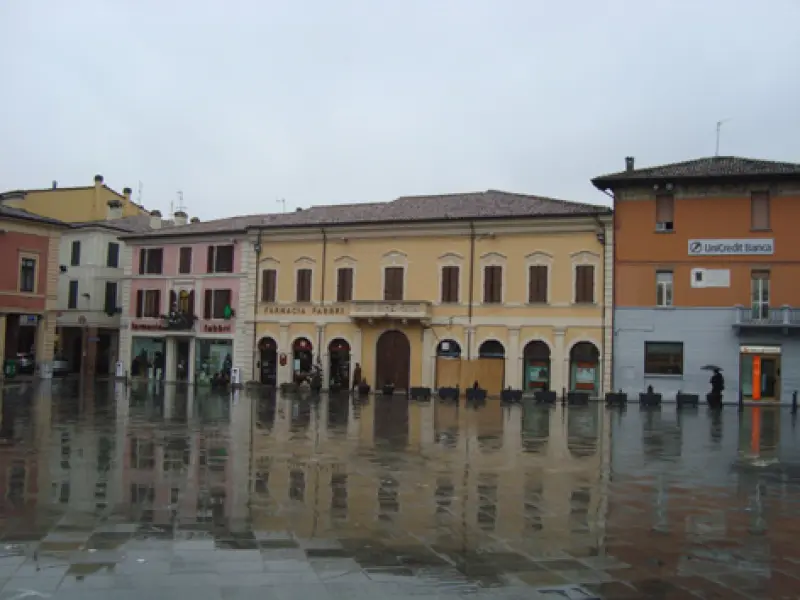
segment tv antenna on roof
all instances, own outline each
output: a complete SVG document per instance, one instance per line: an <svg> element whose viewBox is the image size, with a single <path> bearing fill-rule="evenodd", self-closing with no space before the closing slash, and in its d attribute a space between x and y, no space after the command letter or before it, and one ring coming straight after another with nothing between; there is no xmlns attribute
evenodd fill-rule
<svg viewBox="0 0 800 600"><path fill-rule="evenodd" d="M178 202L177 203L176 210L179 211L185 212L184 198L183 193L180 189L177 193Z"/></svg>
<svg viewBox="0 0 800 600"><path fill-rule="evenodd" d="M286 202L285 198L280 198L276 200L276 202L282 205L282 212L286 213Z"/></svg>
<svg viewBox="0 0 800 600"><path fill-rule="evenodd" d="M716 123L716 137L715 156L719 156L720 138L722 125L727 122L731 120L730 118L726 118L721 120Z"/></svg>

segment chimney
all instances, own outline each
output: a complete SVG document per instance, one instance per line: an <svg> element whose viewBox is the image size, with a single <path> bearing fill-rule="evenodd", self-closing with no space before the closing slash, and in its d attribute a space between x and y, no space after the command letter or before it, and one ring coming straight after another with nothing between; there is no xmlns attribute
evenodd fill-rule
<svg viewBox="0 0 800 600"><path fill-rule="evenodd" d="M156 209L150 212L150 229L156 230L161 228L161 218L162 216L160 211Z"/></svg>
<svg viewBox="0 0 800 600"><path fill-rule="evenodd" d="M107 216L107 220L119 219L123 217L123 205L121 201L117 199L112 199L107 202L108 207Z"/></svg>
<svg viewBox="0 0 800 600"><path fill-rule="evenodd" d="M102 190L104 179L102 175L98 174L94 176L94 184L93 215L92 220L101 220L104 212L102 198Z"/></svg>
<svg viewBox="0 0 800 600"><path fill-rule="evenodd" d="M123 195L125 198L126 204L130 204L131 200L132 190L130 187L125 187L123 190Z"/></svg>
<svg viewBox="0 0 800 600"><path fill-rule="evenodd" d="M625 158L626 172L630 172L634 171L635 166L635 161L634 157L630 156L629 156Z"/></svg>
<svg viewBox="0 0 800 600"><path fill-rule="evenodd" d="M98 174L94 177L95 186L98 187L103 185L104 181L104 179L102 175Z"/></svg>
<svg viewBox="0 0 800 600"><path fill-rule="evenodd" d="M174 222L175 226L182 226L187 224L188 218L188 214L183 211L176 211L174 214Z"/></svg>
<svg viewBox="0 0 800 600"><path fill-rule="evenodd" d="M192 224L201 222L199 221L201 220L197 217L192 217L190 221Z"/></svg>
<svg viewBox="0 0 800 600"><path fill-rule="evenodd" d="M301 212L303 209L301 207L297 207L296 210L296 212Z"/></svg>
<svg viewBox="0 0 800 600"><path fill-rule="evenodd" d="M58 182L55 180L53 180L52 183L52 189L57 189Z"/></svg>

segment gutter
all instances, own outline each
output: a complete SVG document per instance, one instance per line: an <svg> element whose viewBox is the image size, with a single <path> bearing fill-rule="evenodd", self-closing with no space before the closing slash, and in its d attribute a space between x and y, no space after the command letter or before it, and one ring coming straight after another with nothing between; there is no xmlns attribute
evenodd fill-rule
<svg viewBox="0 0 800 600"><path fill-rule="evenodd" d="M469 276L468 314L467 345L467 360L471 360L472 334L472 326L474 295L474 277L475 255L475 247L476 237L474 221L470 221L470 253Z"/></svg>
<svg viewBox="0 0 800 600"><path fill-rule="evenodd" d="M321 284L320 303L323 307L325 303L325 292L327 264L326 266L327 258L327 237L326 228L320 228L323 243L321 260L322 264ZM317 359L318 364L321 364L322 346L322 339L323 333L321 327L318 331L317 348L318 346Z"/></svg>
<svg viewBox="0 0 800 600"><path fill-rule="evenodd" d="M603 307L602 320L604 333L607 326L611 326L611 347L612 363L610 371L609 389L605 392L613 392L615 388L613 359L615 355L616 341L614 330L615 311L616 301L616 218L617 220L616 209L611 213L612 221L612 234L613 238L612 249L612 297L611 320L610 324L606 324L605 319L605 306ZM612 208L615 208L616 199L613 193L609 193L604 190L600 190L612 199ZM606 351L605 334L601 342L604 362L606 358Z"/></svg>
<svg viewBox="0 0 800 600"><path fill-rule="evenodd" d="M262 248L261 243L262 233L259 229L257 241L255 245L256 263L255 284L253 294L254 303L253 304L253 323L252 346L253 350L252 361L252 365L253 381L261 381L260 373L256 380L256 370L257 330L257 312L259 296L259 283L260 259Z"/></svg>

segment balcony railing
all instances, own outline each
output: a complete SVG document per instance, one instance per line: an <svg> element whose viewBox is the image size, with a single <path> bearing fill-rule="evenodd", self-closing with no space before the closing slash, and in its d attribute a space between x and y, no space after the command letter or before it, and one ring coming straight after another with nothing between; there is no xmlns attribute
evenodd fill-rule
<svg viewBox="0 0 800 600"><path fill-rule="evenodd" d="M747 327L751 328L755 327L766 328L800 328L800 309L795 308L788 306L783 306L779 308L753 307L740 306L735 306L735 316L734 327Z"/></svg>
<svg viewBox="0 0 800 600"><path fill-rule="evenodd" d="M352 301L350 308L350 317L353 319L380 319L403 320L428 320L431 316L431 302L425 301Z"/></svg>

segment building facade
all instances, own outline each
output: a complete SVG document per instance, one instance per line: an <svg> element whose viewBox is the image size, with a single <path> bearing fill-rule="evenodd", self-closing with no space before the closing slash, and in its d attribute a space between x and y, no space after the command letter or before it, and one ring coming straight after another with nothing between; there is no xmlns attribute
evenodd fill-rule
<svg viewBox="0 0 800 600"><path fill-rule="evenodd" d="M795 242L795 224L800 216L800 165L730 157L715 157L637 170L632 157L626 160L626 171L593 179L594 186L614 194L614 387L635 394L650 386L670 398L680 391L703 394L710 391L708 366L721 366L725 380L724 400L735 401L741 393L745 400L789 401L793 390L800 388L800 374L788 367L800 358L800 249Z"/></svg>
<svg viewBox="0 0 800 600"><path fill-rule="evenodd" d="M187 215L176 212L179 226L161 227L158 222L161 215L154 211L151 232L122 236L131 255L130 268L124 279L122 288L123 306L120 341L120 359L124 371L132 378L145 378L176 382L210 384L213 378L237 365L236 339L248 347L252 346L252 334L247 335L247 321L239 316L242 276L242 253L244 230L229 230L226 224L237 221L232 219L181 226Z"/></svg>
<svg viewBox="0 0 800 600"><path fill-rule="evenodd" d="M391 383L397 390L415 387L472 386L476 381L493 395L508 387L530 391L543 388L585 390L598 397L608 388L611 367L610 336L612 269L610 208L490 191L483 193L401 198L387 203L317 207L268 219L249 228L247 286L258 294L243 296L243 314L254 315L256 344L250 374L266 385L303 381L316 363L323 369L325 386L352 387L355 365L359 363L362 378L375 390Z"/></svg>
<svg viewBox="0 0 800 600"><path fill-rule="evenodd" d="M4 205L70 223L102 220L106 219L108 202L115 201L121 204L121 216L125 217L148 214L146 210L131 200L132 189L126 187L121 194L107 186L102 175L96 175L92 186L60 187L55 180L50 188L8 191L0 194L0 200Z"/></svg>
<svg viewBox="0 0 800 600"><path fill-rule="evenodd" d="M59 270L58 253L60 238L67 226L59 221L0 204L0 253L6 262L7 268L0 270L0 355L5 359L20 356L33 356L37 365L53 361L55 336L57 288ZM34 363L29 361L31 370Z"/></svg>

